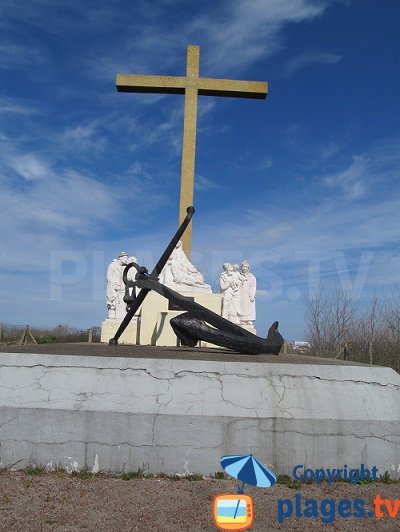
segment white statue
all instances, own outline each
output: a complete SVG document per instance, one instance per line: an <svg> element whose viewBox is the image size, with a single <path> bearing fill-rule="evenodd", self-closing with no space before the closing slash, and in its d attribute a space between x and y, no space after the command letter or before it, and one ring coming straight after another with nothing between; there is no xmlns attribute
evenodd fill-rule
<svg viewBox="0 0 400 532"><path fill-rule="evenodd" d="M240 300L240 295L239 291L240 285L240 279L239 272L229 263L223 263L223 271L220 275L219 282L220 280L220 290L223 296L222 301L222 317L234 323L239 324Z"/></svg>
<svg viewBox="0 0 400 532"><path fill-rule="evenodd" d="M160 282L170 288L179 292L204 292L211 293L211 287L204 282L203 276L192 264L187 258L183 250L181 241L179 241L168 260L159 277Z"/></svg>
<svg viewBox="0 0 400 532"><path fill-rule="evenodd" d="M255 302L256 294L256 278L250 271L250 265L249 261L245 260L241 264L241 268L239 278L241 282L239 291L240 299L240 304L239 319L241 324L253 326L253 322L256 318L256 306Z"/></svg>
<svg viewBox="0 0 400 532"><path fill-rule="evenodd" d="M123 282L123 271L128 261L128 254L125 252L121 252L118 257L109 264L107 271L107 278L106 299L108 311L108 319L123 319L126 314L126 304L123 300L125 292L125 286Z"/></svg>

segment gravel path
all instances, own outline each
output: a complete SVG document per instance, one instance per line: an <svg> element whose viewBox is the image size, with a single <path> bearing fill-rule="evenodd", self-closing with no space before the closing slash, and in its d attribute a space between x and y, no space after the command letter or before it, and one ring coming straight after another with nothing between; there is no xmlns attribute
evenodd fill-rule
<svg viewBox="0 0 400 532"><path fill-rule="evenodd" d="M235 493L236 483L231 480L217 480L209 479L190 481L185 479L175 480L162 478L135 480L97 476L91 479L84 479L61 473L42 474L37 476L30 476L23 472L12 472L4 470L0 473L0 530L5 532L18 531L113 531L169 532L178 531L217 531L212 518L212 504L214 496L221 493ZM329 485L302 485L300 489L292 489L285 485L276 485L270 489L247 488L245 493L253 497L255 518L251 531L290 530L344 530L361 531L388 530L393 531L400 530L400 509L396 519L389 518L384 504L385 517L380 519L351 517L347 519L339 517L331 524L323 524L320 519L303 517L299 518L292 517L279 524L277 517L278 500L286 498L294 502L296 495L301 497L303 508L305 499L333 499L337 504L342 499L348 499L353 503L355 499L364 499L366 512L373 509L372 501L378 493L382 498L394 500L400 498L400 483L374 483L363 485L351 485L339 482Z"/></svg>

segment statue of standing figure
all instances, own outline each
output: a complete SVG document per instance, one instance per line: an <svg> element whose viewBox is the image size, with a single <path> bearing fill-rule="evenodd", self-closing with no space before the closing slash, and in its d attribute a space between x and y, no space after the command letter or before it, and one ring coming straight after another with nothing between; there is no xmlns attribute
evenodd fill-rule
<svg viewBox="0 0 400 532"><path fill-rule="evenodd" d="M248 260L244 260L241 264L240 277L241 282L240 293L240 306L239 319L241 324L253 326L253 322L256 318L256 305L255 301L256 297L256 278L250 271L250 264Z"/></svg>
<svg viewBox="0 0 400 532"><path fill-rule="evenodd" d="M239 324L240 298L239 290L240 284L239 274L230 263L223 263L223 271L220 275L219 281L220 283L220 290L223 295L222 302L222 317L234 323Z"/></svg>
<svg viewBox="0 0 400 532"><path fill-rule="evenodd" d="M108 311L108 319L121 320L126 316L126 304L123 300L125 293L125 286L123 282L123 271L128 262L128 254L123 251L109 264L107 271L107 277L106 300Z"/></svg>
<svg viewBox="0 0 400 532"><path fill-rule="evenodd" d="M237 264L232 265L229 263L223 263L223 271L220 275L220 290L223 296L222 301L222 316L232 322L241 325L253 326L253 322L256 318L255 300L256 296L256 278L250 271L250 265L249 261L245 260L241 263L240 272Z"/></svg>

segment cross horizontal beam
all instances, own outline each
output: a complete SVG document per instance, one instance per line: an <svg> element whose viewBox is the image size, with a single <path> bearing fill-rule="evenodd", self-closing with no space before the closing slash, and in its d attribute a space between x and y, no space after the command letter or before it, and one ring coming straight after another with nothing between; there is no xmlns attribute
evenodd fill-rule
<svg viewBox="0 0 400 532"><path fill-rule="evenodd" d="M198 91L199 95L236 97L260 99L265 99L268 91L268 82L263 82L251 81L233 80L210 78L199 78L199 84Z"/></svg>
<svg viewBox="0 0 400 532"><path fill-rule="evenodd" d="M238 97L260 99L265 99L268 91L268 82L234 80L211 78L206 78L200 77L192 79L185 77L142 75L132 75L118 74L116 80L116 87L119 92L152 93L169 93L184 94L186 89L191 88L197 89L199 95Z"/></svg>
<svg viewBox="0 0 400 532"><path fill-rule="evenodd" d="M185 83L186 77L162 76L126 75L122 74L118 74L116 78L116 87L119 92L133 92L137 93L141 92L146 93L171 93L184 94L186 86Z"/></svg>

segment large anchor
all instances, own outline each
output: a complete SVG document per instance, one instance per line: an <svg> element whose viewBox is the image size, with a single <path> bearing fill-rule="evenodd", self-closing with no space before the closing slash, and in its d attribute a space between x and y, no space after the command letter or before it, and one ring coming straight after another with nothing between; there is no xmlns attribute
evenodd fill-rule
<svg viewBox="0 0 400 532"><path fill-rule="evenodd" d="M245 354L259 354L264 353L279 354L284 340L278 331L278 321L274 322L269 329L267 338L262 338L231 322L199 304L186 298L177 292L167 287L158 281L158 277L179 240L190 222L194 212L194 207L188 207L185 219L170 242L151 273L144 267L132 262L125 267L123 274L123 278L126 288L124 300L127 304L127 313L114 337L109 341L110 345L118 345L118 340L149 292L153 290L166 298L172 303L186 312L171 319L170 323L182 346L194 347L201 340ZM135 281L128 280L128 273L132 267L136 269ZM135 288L141 289L136 297Z"/></svg>

